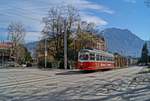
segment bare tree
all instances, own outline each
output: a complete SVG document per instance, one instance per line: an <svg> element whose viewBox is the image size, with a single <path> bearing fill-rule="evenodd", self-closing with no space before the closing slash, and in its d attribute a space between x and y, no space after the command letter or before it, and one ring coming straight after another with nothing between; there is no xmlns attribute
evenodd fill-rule
<svg viewBox="0 0 150 101"><path fill-rule="evenodd" d="M89 43L89 42L94 44L95 43L96 35L95 27L96 27L94 23L90 22L92 23L87 23L86 21L82 21L80 22L82 23L78 24L77 37L78 42L80 39L80 42L79 42L81 45L80 49L81 48L87 47L86 46L86 44Z"/></svg>
<svg viewBox="0 0 150 101"><path fill-rule="evenodd" d="M81 32L87 32L91 34L95 34L96 30L96 24L92 22L89 23L85 21L81 21L79 25L78 23L78 28L80 28Z"/></svg>
<svg viewBox="0 0 150 101"><path fill-rule="evenodd" d="M52 55L56 58L54 59L58 59L62 58L63 54L63 44L64 46L63 41L64 41L63 39L65 30L66 28L67 34L68 43L68 47L71 45L69 45L71 42L70 37L72 36L75 23L76 22L79 20L79 14L78 12L74 7L70 6L64 6L58 7L59 6L50 8L49 13L48 11L48 16L47 16L43 18L43 22L45 25L42 31L43 35L49 39L50 44L47 45L49 45L48 50L51 51Z"/></svg>
<svg viewBox="0 0 150 101"><path fill-rule="evenodd" d="M67 54L68 56L68 60L76 60L78 51L81 49L79 48L86 48L89 44L96 45L94 40L96 39L95 33L95 29L96 27L94 23L88 23L85 21L81 21L79 13L79 11L75 8L69 5L69 6L52 7L49 11L47 16L43 18L44 27L42 31L43 36L43 40L40 42L44 44L44 41L43 41L46 37L47 42L47 46L48 54L47 58L49 58L49 56L53 56L55 60L59 60L63 59L64 53L64 32L68 33L67 34L67 50L69 54ZM44 45L41 45L39 44L38 52L41 53L40 57L40 61L42 56L44 60L44 55L41 54L44 54ZM42 49L39 49L40 48Z"/></svg>
<svg viewBox="0 0 150 101"><path fill-rule="evenodd" d="M18 23L10 23L9 27L8 25L8 30L9 38L13 44L12 49L12 53L15 58L15 59L17 63L19 59L24 53L22 50L21 45L23 44L25 35L25 29L23 25L24 24Z"/></svg>
<svg viewBox="0 0 150 101"><path fill-rule="evenodd" d="M18 23L11 23L8 27L9 39L14 43L18 44L22 44L24 41L25 33L25 29L23 25L24 24Z"/></svg>

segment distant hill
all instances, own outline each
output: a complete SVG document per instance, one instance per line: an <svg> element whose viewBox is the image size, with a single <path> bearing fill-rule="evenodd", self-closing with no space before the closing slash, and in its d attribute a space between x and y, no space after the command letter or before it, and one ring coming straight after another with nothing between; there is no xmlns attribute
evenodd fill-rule
<svg viewBox="0 0 150 101"><path fill-rule="evenodd" d="M34 57L34 53L35 53L38 42L39 41L34 41L36 42L32 42L25 44L25 48L26 46L29 52L30 52L32 57Z"/></svg>
<svg viewBox="0 0 150 101"><path fill-rule="evenodd" d="M143 46L144 42L145 41L141 39L134 34L130 31L126 29L112 28L108 28L100 32L100 35L104 36L107 45L108 51L112 52L116 52L122 54L126 56L131 56L135 57L136 55L136 57L141 55L141 50ZM34 55L35 50L38 43L37 40L36 42L32 42L25 45L30 52L31 52L32 56Z"/></svg>
<svg viewBox="0 0 150 101"><path fill-rule="evenodd" d="M126 29L110 28L108 28L100 32L103 37L104 35L104 39L105 38L108 50L109 51L113 52L117 52L124 55L129 56L140 56L142 47L143 47L144 42L145 41L141 39L134 34L130 31Z"/></svg>

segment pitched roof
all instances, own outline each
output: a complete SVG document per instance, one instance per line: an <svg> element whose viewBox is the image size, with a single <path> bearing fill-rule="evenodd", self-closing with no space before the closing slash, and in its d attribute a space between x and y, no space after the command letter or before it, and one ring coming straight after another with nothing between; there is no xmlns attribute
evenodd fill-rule
<svg viewBox="0 0 150 101"><path fill-rule="evenodd" d="M0 49L7 49L12 47L12 43L10 42L1 42L0 45Z"/></svg>

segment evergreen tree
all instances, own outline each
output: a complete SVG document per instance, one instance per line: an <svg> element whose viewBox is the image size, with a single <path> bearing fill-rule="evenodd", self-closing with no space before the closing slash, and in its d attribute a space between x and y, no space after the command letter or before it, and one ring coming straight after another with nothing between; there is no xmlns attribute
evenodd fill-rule
<svg viewBox="0 0 150 101"><path fill-rule="evenodd" d="M147 64L149 60L148 57L149 59L148 55L148 51L147 44L146 42L143 46L141 56L140 62L143 63Z"/></svg>

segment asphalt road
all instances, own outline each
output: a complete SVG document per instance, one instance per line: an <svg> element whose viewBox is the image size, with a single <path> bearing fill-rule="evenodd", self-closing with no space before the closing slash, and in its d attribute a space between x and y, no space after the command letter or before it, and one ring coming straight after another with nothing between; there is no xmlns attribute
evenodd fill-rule
<svg viewBox="0 0 150 101"><path fill-rule="evenodd" d="M101 71L89 73L78 71L80 70L49 70L31 69L27 68L21 69L23 68L17 69L0 69L0 101L131 101L150 101L150 97L148 96L150 93L149 81L143 83L138 84L137 81L142 82L139 80L144 80L138 77L144 77L136 74L144 69L141 67L134 67L126 68L107 71Z"/></svg>

